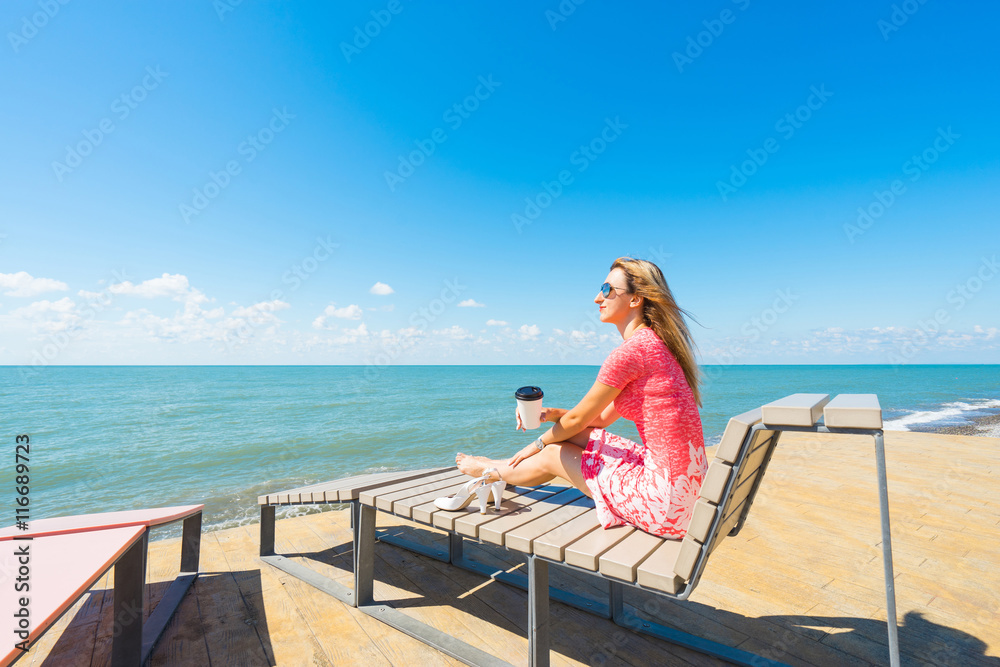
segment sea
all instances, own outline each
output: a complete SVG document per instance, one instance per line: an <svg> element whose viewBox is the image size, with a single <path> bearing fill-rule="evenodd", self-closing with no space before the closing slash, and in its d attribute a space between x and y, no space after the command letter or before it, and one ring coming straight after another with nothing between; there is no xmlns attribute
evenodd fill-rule
<svg viewBox="0 0 1000 667"><path fill-rule="evenodd" d="M543 405L570 409L595 382L598 366L100 366L0 367L0 486L7 477L9 515L0 525L13 525L17 436L28 435L30 518L185 504L204 503L205 529L233 527L258 520L257 496L357 474L452 465L457 451L506 458L530 442L540 431L516 431L514 390L527 384L543 388ZM707 445L718 443L729 417L792 393L877 393L887 430L932 430L1000 413L1000 365L760 365L704 366L702 421ZM637 440L633 423L621 420L608 430ZM280 517L318 510L300 506L281 509ZM173 536L179 526L154 533L153 538Z"/></svg>

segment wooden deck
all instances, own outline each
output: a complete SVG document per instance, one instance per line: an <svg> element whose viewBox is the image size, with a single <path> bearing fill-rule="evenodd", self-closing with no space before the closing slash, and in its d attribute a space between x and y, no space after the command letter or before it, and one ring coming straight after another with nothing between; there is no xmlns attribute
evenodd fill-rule
<svg viewBox="0 0 1000 667"><path fill-rule="evenodd" d="M679 603L632 589L625 602L680 629L795 665L887 664L884 594L873 448L870 437L785 433L743 532L717 548L692 599ZM888 432L886 442L901 653L905 664L1000 665L1000 439ZM461 664L258 560L258 525L204 534L202 546L202 572L153 654L153 665L454 665ZM527 664L525 592L386 544L377 545L375 597L515 664ZM612 622L552 602L552 664L557 665L720 664L716 661L616 627ZM107 665L113 628L109 574L49 631L17 665ZM351 537L347 512L325 512L277 522L277 552L298 555L299 562L351 585ZM148 578L154 603L174 574L180 551L179 539L151 543ZM524 568L523 561L488 545L467 544L466 554L505 569ZM553 567L551 583L598 598L599 583ZM441 539L426 528L405 528L415 539ZM379 513L379 526L393 524L395 518Z"/></svg>

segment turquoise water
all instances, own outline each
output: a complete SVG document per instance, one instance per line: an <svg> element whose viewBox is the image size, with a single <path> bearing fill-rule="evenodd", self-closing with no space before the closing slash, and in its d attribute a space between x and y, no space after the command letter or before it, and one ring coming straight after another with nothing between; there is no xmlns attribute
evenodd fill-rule
<svg viewBox="0 0 1000 667"><path fill-rule="evenodd" d="M204 502L206 526L224 528L256 519L258 495L355 473L450 465L457 450L497 457L510 456L538 433L514 431L514 389L531 383L545 389L545 405L572 408L596 379L597 366L521 366L277 367L273 366L105 367L43 367L28 375L19 367L0 367L1 430L7 451L0 472L13 485L15 435L31 436L31 518L152 506ZM729 417L793 392L838 393L878 393L888 428L921 429L960 423L976 415L1000 411L1000 366L707 366L702 417L707 443L717 442ZM639 437L631 423L621 421L609 430L633 438ZM12 495L8 516L0 525L13 524Z"/></svg>

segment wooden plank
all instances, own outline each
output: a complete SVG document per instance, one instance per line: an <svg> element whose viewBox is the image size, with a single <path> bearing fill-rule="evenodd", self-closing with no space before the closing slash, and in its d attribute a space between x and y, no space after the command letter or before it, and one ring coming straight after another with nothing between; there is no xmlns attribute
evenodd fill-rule
<svg viewBox="0 0 1000 667"><path fill-rule="evenodd" d="M570 544L601 527L595 511L592 510L564 524L560 525L557 529L536 538L533 543L533 554L556 561L565 561L565 548Z"/></svg>
<svg viewBox="0 0 1000 667"><path fill-rule="evenodd" d="M347 486L363 479L370 478L379 478L387 476L392 473L371 473L373 474L357 475L339 479L316 483L284 491L275 492L259 496L258 501L258 505L273 504L287 504L287 496L290 494L300 494L303 492L311 492L317 489L327 490L325 489L336 490L343 486Z"/></svg>
<svg viewBox="0 0 1000 667"><path fill-rule="evenodd" d="M478 511L478 506L471 505L465 509L452 512L441 510L432 502L439 495L435 493L426 495L422 498L416 497L403 501L400 506L400 513L409 510L409 518L416 522L432 525L443 530L453 530L455 520L464 516L471 511ZM520 496L531 491L535 487L520 487L507 485L502 495L502 508L510 509L509 503ZM488 512L492 513L494 511L488 508Z"/></svg>
<svg viewBox="0 0 1000 667"><path fill-rule="evenodd" d="M650 534L637 529L633 533L599 557L599 571L604 575L632 583L636 582L636 568L655 550L666 541L680 543L676 540L666 540L662 537Z"/></svg>
<svg viewBox="0 0 1000 667"><path fill-rule="evenodd" d="M718 505L721 500L730 475L732 474L733 467L721 461L711 461L700 491L700 497L713 504Z"/></svg>
<svg viewBox="0 0 1000 667"><path fill-rule="evenodd" d="M361 483L338 489L338 500L342 502L354 500L358 499L360 493L383 485L389 483L400 482L423 477L428 475L446 471L456 468L452 466L453 467L435 468L412 471L398 471L391 473L384 473L382 477L369 482Z"/></svg>
<svg viewBox="0 0 1000 667"><path fill-rule="evenodd" d="M480 527L479 538L484 541L503 546L505 537L508 532L524 525L585 497L581 491L575 488L569 488L555 495L518 510L507 512L501 517Z"/></svg>
<svg viewBox="0 0 1000 667"><path fill-rule="evenodd" d="M829 427L881 429L883 424L881 408L876 394L839 394L824 407L824 424Z"/></svg>
<svg viewBox="0 0 1000 667"><path fill-rule="evenodd" d="M392 504L394 500L400 499L430 491L428 487L436 482L448 481L450 486L467 482L472 479L452 468L446 471L381 486L363 491L359 494L358 499L362 504L373 505L384 511L392 511Z"/></svg>
<svg viewBox="0 0 1000 667"><path fill-rule="evenodd" d="M507 532L505 539L505 547L525 553L533 553L533 542L538 537L558 530L565 524L578 517L594 509L594 500L584 496L574 502L556 509L526 524Z"/></svg>
<svg viewBox="0 0 1000 667"><path fill-rule="evenodd" d="M818 420L824 407L829 401L831 397L827 394L796 393L769 403L761 407L762 421L768 425L804 426L808 427L814 425Z"/></svg>
<svg viewBox="0 0 1000 667"><path fill-rule="evenodd" d="M636 582L641 586L673 594L678 592L683 585L685 581L674 574L674 566L680 551L682 542L678 540L664 540L650 555L636 567Z"/></svg>
<svg viewBox="0 0 1000 667"><path fill-rule="evenodd" d="M587 534L566 547L564 554L566 563L588 570L597 571L599 557L635 531L633 527L625 525L620 525L596 530Z"/></svg>
<svg viewBox="0 0 1000 667"><path fill-rule="evenodd" d="M712 523L716 515L721 510L718 506L700 497L696 502L692 512L692 518L689 524L687 535L700 543L704 543L708 538Z"/></svg>
<svg viewBox="0 0 1000 667"><path fill-rule="evenodd" d="M737 459L738 452L748 431L761 420L761 412L760 407L745 413L730 418L721 440L716 449L715 457L721 461L733 464Z"/></svg>
<svg viewBox="0 0 1000 667"><path fill-rule="evenodd" d="M410 519L413 515L412 511L415 506L427 503L433 504L435 499L453 495L463 486L463 479L467 481L468 477L463 475L456 484L455 478L449 478L425 485L422 492L392 499L392 513ZM429 520L422 523L430 523Z"/></svg>
<svg viewBox="0 0 1000 667"><path fill-rule="evenodd" d="M566 487L550 485L535 487L507 487L516 494L508 500L505 492L503 499L503 508L499 514L490 510L485 514L481 514L478 507L470 506L473 511L447 512L438 512L434 514L434 526L446 530L450 530L464 536L477 538L479 527L516 511L521 511L539 502L547 500L564 491Z"/></svg>

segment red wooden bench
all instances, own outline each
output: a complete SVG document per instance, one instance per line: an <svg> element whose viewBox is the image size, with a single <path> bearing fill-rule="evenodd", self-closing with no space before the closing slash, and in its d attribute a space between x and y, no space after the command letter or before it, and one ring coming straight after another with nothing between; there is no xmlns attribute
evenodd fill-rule
<svg viewBox="0 0 1000 667"><path fill-rule="evenodd" d="M114 616L116 624L113 638L111 664L115 667L145 664L153 648L198 572L202 505L184 506L61 517L31 521L26 531L11 527L0 529L0 621L0 628L9 639L6 654L0 648L0 667L12 664L29 648L93 585L114 565ZM143 625L142 621L148 536L151 528L179 521L184 520L180 572Z"/></svg>

